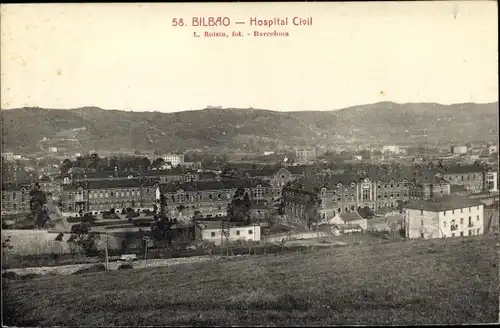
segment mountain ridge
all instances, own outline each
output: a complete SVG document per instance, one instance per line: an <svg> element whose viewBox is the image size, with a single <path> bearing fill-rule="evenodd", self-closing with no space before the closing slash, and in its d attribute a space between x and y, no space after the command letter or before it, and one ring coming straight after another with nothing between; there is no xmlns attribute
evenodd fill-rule
<svg viewBox="0 0 500 328"><path fill-rule="evenodd" d="M284 146L316 144L338 144L347 142L362 143L404 143L489 140L498 137L498 102L481 104L471 103L444 105L433 103L409 103L379 102L333 110L301 111L277 111L266 109L213 107L204 109L169 112L148 111L144 112L127 111L89 106L70 109L50 109L30 107L2 110L2 141L5 151L25 152L41 150L50 143L42 138L49 138L55 148L58 140L77 139L83 151L99 149L112 151L120 149L155 150L206 148L243 149L276 149ZM73 146L59 144L58 148L66 148L76 152Z"/></svg>

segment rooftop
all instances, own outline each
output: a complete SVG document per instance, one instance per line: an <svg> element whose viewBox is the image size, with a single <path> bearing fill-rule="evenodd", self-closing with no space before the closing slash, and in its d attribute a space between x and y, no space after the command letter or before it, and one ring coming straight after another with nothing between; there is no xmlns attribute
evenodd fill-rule
<svg viewBox="0 0 500 328"><path fill-rule="evenodd" d="M346 212L339 214L339 217L345 222L351 222L363 219L364 218L360 216L357 211L354 211L350 212Z"/></svg>
<svg viewBox="0 0 500 328"><path fill-rule="evenodd" d="M469 207L474 206L485 205L480 201L463 197L453 196L444 196L442 197L436 198L433 200L424 200L418 201L407 206L408 209L416 209L430 211L440 211L457 209Z"/></svg>

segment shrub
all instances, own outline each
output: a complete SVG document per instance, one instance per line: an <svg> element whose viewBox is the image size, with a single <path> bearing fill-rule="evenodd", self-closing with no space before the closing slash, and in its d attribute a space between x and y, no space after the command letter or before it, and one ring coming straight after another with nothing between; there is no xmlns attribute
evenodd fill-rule
<svg viewBox="0 0 500 328"><path fill-rule="evenodd" d="M118 267L118 270L131 269L133 269L133 265L129 263L125 264L123 264Z"/></svg>
<svg viewBox="0 0 500 328"><path fill-rule="evenodd" d="M73 273L74 275L90 273L106 271L105 265L101 264L97 264L87 268L81 269Z"/></svg>
<svg viewBox="0 0 500 328"><path fill-rule="evenodd" d="M126 218L132 218L140 216L140 214L136 212L129 212L126 214Z"/></svg>

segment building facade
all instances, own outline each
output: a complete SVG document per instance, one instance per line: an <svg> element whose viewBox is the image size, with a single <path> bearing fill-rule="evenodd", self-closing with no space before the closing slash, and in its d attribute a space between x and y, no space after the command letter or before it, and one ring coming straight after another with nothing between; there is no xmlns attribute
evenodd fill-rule
<svg viewBox="0 0 500 328"><path fill-rule="evenodd" d="M241 241L252 242L258 242L261 238L261 228L259 225L239 226L230 227L226 230L228 234L224 235L222 230L221 221L214 221L204 222L197 222L195 229L196 238L197 240L209 242L215 245L221 245L221 243Z"/></svg>
<svg viewBox="0 0 500 328"><path fill-rule="evenodd" d="M32 187L28 184L6 184L2 186L1 197L1 211L2 215L11 214L30 213L30 196L29 194Z"/></svg>
<svg viewBox="0 0 500 328"><path fill-rule="evenodd" d="M317 160L316 159L316 152L315 148L303 148L301 149L297 149L296 152L296 161L299 163L305 163L313 161Z"/></svg>
<svg viewBox="0 0 500 328"><path fill-rule="evenodd" d="M436 181L431 178L413 177L396 172L392 174L347 174L330 176L324 179L312 178L306 178L283 188L283 201L285 216L290 221L304 221L308 211L307 198L313 195L321 199L321 204L317 211L321 220L328 220L340 214L352 212L361 207L367 207L373 210L388 208L396 209L411 201L449 195L450 189L450 184L441 178Z"/></svg>
<svg viewBox="0 0 500 328"><path fill-rule="evenodd" d="M172 154L167 154L163 156L163 158L165 161L166 162L170 162L173 167L177 167L179 165L184 165L184 154L174 154L170 153Z"/></svg>
<svg viewBox="0 0 500 328"><path fill-rule="evenodd" d="M423 201L412 204L405 209L404 214L404 224L405 234L407 238L412 239L420 238L425 239L480 235L484 233L483 223L484 217L484 206L480 201L462 198L446 197L432 201Z"/></svg>
<svg viewBox="0 0 500 328"><path fill-rule="evenodd" d="M125 180L107 180L78 182L64 186L61 195L61 210L63 214L70 215L81 215L85 213L99 214L112 209L119 213L126 209L131 208L135 211L148 210L152 210L156 204L156 191L158 184L146 180L134 179L127 179Z"/></svg>
<svg viewBox="0 0 500 328"><path fill-rule="evenodd" d="M264 181L253 181L233 179L218 181L202 181L187 183L175 183L161 184L158 189L156 196L156 201L160 208L161 195L165 196L165 210L167 215L172 217L183 216L193 217L195 216L206 218L223 217L227 216L227 208L238 188L243 188L248 196L251 202L267 205L271 204L271 187L269 183Z"/></svg>
<svg viewBox="0 0 500 328"><path fill-rule="evenodd" d="M463 186L472 193L478 193L482 192L487 191L486 184L486 174L491 171L487 168L476 164L471 165L455 165L442 168L438 169L437 176L441 177L452 184L457 185L461 185Z"/></svg>

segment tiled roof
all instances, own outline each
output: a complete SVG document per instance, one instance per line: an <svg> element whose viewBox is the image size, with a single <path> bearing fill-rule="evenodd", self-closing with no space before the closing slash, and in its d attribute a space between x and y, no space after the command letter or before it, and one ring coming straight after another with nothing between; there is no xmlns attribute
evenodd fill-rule
<svg viewBox="0 0 500 328"><path fill-rule="evenodd" d="M483 203L477 200L454 196L445 196L434 199L436 200L422 200L408 205L407 208L412 209L422 209L428 211L440 211L456 209L464 208L474 206L483 205Z"/></svg>
<svg viewBox="0 0 500 328"><path fill-rule="evenodd" d="M292 175L301 175L305 173L307 168L306 166L289 166L284 169L288 170Z"/></svg>
<svg viewBox="0 0 500 328"><path fill-rule="evenodd" d="M2 191L19 191L24 188L24 189L29 190L31 189L31 183L22 182L24 183L19 182L21 183L3 183L2 186Z"/></svg>
<svg viewBox="0 0 500 328"><path fill-rule="evenodd" d="M350 212L346 212L339 214L339 217L345 222L350 222L359 220L364 219L356 212L358 211L354 211Z"/></svg>
<svg viewBox="0 0 500 328"><path fill-rule="evenodd" d="M160 185L161 192L165 193L174 192L180 189L187 191L219 190L226 189L248 188L257 187L259 184L263 187L270 187L269 183L260 181L251 181L236 179L227 179L229 180L215 181L199 181L195 182L175 183L168 183Z"/></svg>
<svg viewBox="0 0 500 328"><path fill-rule="evenodd" d="M439 171L440 172L444 174L458 174L473 173L477 173L484 172L488 171L488 168L480 166L475 164L470 164L472 165L452 165L444 167L445 168L440 168Z"/></svg>
<svg viewBox="0 0 500 328"><path fill-rule="evenodd" d="M468 191L464 186L458 185L451 185L450 188L450 192L453 193L459 193L468 192Z"/></svg>
<svg viewBox="0 0 500 328"><path fill-rule="evenodd" d="M154 170L146 171L141 174L143 176L180 176L186 174L187 172L180 168L174 168L170 170Z"/></svg>
<svg viewBox="0 0 500 328"><path fill-rule="evenodd" d="M273 176L276 172L277 171L276 169L268 168L266 169L249 170L245 170L244 173L249 175L251 177L269 177Z"/></svg>
<svg viewBox="0 0 500 328"><path fill-rule="evenodd" d="M80 186L84 189L102 189L125 188L153 187L153 183L139 179L117 179L115 180L112 179L108 180L100 180L88 181L77 183L72 184L67 186L64 186L63 189L68 190L75 190Z"/></svg>

